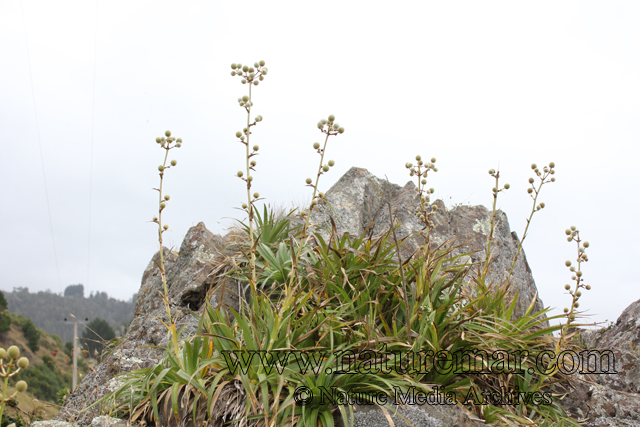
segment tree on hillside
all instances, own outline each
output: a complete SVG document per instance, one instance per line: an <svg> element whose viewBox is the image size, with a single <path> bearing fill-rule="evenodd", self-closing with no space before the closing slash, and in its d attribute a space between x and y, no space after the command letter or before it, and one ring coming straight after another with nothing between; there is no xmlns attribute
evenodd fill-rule
<svg viewBox="0 0 640 427"><path fill-rule="evenodd" d="M4 293L0 291L0 333L6 332L6 331L10 330L11 320L9 313L7 309L7 302L5 298Z"/></svg>
<svg viewBox="0 0 640 427"><path fill-rule="evenodd" d="M84 298L84 287L81 283L76 285L70 285L66 287L64 292L64 296L78 296L82 298Z"/></svg>
<svg viewBox="0 0 640 427"><path fill-rule="evenodd" d="M22 327L24 336L27 340L27 344L31 351L35 352L39 350L40 332L36 327L33 322L28 318Z"/></svg>
<svg viewBox="0 0 640 427"><path fill-rule="evenodd" d="M96 351L99 356L101 354L105 343L116 337L113 329L106 320L96 318L87 324L87 328L83 331L81 343L83 349L88 349L90 357L95 357Z"/></svg>

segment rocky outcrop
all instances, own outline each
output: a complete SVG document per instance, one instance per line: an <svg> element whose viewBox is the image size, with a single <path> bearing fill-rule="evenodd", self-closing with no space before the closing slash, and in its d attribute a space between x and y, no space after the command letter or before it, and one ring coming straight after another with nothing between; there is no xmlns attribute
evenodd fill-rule
<svg viewBox="0 0 640 427"><path fill-rule="evenodd" d="M317 209L313 211L311 218L316 224L331 229L329 217L333 217L339 230L358 236L365 232L377 235L387 232L390 227L389 211L388 204L390 204L392 214L400 225L396 232L398 240L414 235L405 242L402 252L405 258L424 244L424 239L417 233L425 227L418 219L416 215L419 204L419 198L414 182L409 182L403 187L376 177L365 169L353 167L325 194L326 203L320 203ZM460 206L449 210L445 209L443 202L438 200L433 203L439 208L434 211L432 218L435 227L430 234L430 243L433 248L452 239L465 244L454 251L455 255L472 251L471 262L484 261L486 244L491 227L491 213L483 206ZM498 284L506 280L520 243L515 232L511 232L506 215L501 211L497 211L491 254L492 260L488 274L488 282ZM523 314L535 298L534 313L544 308L541 298L536 298L537 289L523 250L517 260L511 279L510 295L519 294L515 314Z"/></svg>
<svg viewBox="0 0 640 427"><path fill-rule="evenodd" d="M85 427L106 408L85 409L118 386L116 375L156 364L168 342L166 330L159 319L167 321L166 312L162 296L164 292L159 267L160 252L153 256L144 273L136 304L135 317L127 332L123 342L88 375L65 403L57 419L76 423ZM227 306L237 308L242 290L237 282L222 278L222 272L236 263L234 243L239 236L232 234L222 237L207 230L202 222L188 230L178 253L163 247L170 307L177 318L178 329L184 327L184 336L196 334L197 318L190 313L201 314L207 300L215 307L222 301ZM325 223L332 208L339 228L356 236L364 232L379 234L389 229L389 214L387 202L391 204L392 214L402 224L397 230L398 238L403 238L421 230L421 225L414 216L419 199L412 183L400 187L377 178L364 169L352 168L326 193L328 204L320 203L311 218L318 224ZM490 213L485 207L458 207L447 211L442 203L437 201L438 209L433 216L435 227L431 235L431 243L440 244L456 237L465 246L457 251L478 251L470 257L472 261L482 260L490 226ZM497 212L492 254L493 258L489 279L497 283L505 279L519 243L515 233L511 234L505 213ZM524 312L537 293L533 277L522 252L512 275L512 290L520 294L517 312ZM460 412L441 414L435 413L443 407L428 416L441 420L451 419L452 425L471 426L477 424ZM402 252L405 257L421 244L420 238L415 236L408 239ZM387 425L384 416L378 414L379 425ZM538 299L535 304L536 311L542 309L542 302ZM371 427L377 426L368 421Z"/></svg>
<svg viewBox="0 0 640 427"><path fill-rule="evenodd" d="M564 400L563 405L567 411L577 417L587 419L586 425L593 427L611 426L615 427L630 426L640 426L640 299L625 309L613 326L596 331L580 331L579 339L584 350L594 350L604 354L609 351L613 352L615 364L597 366L592 363L588 365L583 362L581 370L584 374L576 373L575 387ZM607 360L603 356L599 360Z"/></svg>

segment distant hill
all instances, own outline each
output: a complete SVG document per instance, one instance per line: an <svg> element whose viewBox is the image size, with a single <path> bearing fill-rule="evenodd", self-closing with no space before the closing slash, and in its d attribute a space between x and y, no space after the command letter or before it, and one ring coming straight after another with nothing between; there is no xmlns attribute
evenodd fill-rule
<svg viewBox="0 0 640 427"><path fill-rule="evenodd" d="M48 333L60 336L63 342L71 341L73 337L73 320L69 315L73 314L79 320L78 327L78 336L82 335L84 328L81 322L86 323L85 318L91 320L98 318L106 320L112 327L117 335L121 335L133 318L137 294L129 301L121 301L109 297L106 292L91 293L89 297L85 297L83 285L71 285L64 291L64 296L56 293L41 291L37 293L30 293L27 287L17 287L11 292L4 291L8 310L13 313L22 315L32 320L37 327L43 329Z"/></svg>
<svg viewBox="0 0 640 427"><path fill-rule="evenodd" d="M31 322L22 315L10 313L6 310L0 310L0 315L10 317L10 326L0 331L0 347L6 349L10 346L15 345L20 349L20 355L28 358L30 362L29 367L10 379L9 384L9 393L15 392L15 383L19 380L26 380L28 384L27 393L19 393L16 397L19 407L32 420L53 418L58 412L58 407L50 403L57 403L60 391L66 388L71 388L72 364L72 353L63 343L59 336L46 334L42 329L37 329L35 342L30 342L27 325ZM88 353L79 352L78 359L79 381L85 376L96 362L85 357ZM15 409L6 406L5 412L15 418L18 413Z"/></svg>

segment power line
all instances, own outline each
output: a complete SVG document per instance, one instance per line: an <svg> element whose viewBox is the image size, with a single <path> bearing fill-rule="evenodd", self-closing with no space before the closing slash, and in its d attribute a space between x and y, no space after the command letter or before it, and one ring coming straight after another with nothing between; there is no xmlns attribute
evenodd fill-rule
<svg viewBox="0 0 640 427"><path fill-rule="evenodd" d="M94 39L94 57L93 78L92 101L91 131L90 154L89 200L88 248L87 272L87 288L89 287L90 277L91 244L92 205L92 194L93 162L94 129L95 98L96 65L97 49L98 2L98 0L96 0L95 32Z"/></svg>
<svg viewBox="0 0 640 427"><path fill-rule="evenodd" d="M62 288L60 272L58 260L51 213L45 169L44 159L39 128L37 109L35 97L35 93L33 83L32 72L30 62L30 56L26 28L26 22L24 16L24 11L22 1L20 2L22 15L27 57L32 94L38 140L39 146L42 172L44 183L46 200L52 241L59 285L61 291L62 293Z"/></svg>

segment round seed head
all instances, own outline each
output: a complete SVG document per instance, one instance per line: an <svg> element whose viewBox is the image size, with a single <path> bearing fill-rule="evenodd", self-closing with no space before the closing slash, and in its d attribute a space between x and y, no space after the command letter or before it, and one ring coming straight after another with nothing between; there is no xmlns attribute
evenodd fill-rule
<svg viewBox="0 0 640 427"><path fill-rule="evenodd" d="M164 196L164 198L166 201L170 200L170 194L169 196L168 194Z"/></svg>
<svg viewBox="0 0 640 427"><path fill-rule="evenodd" d="M23 357L18 360L17 364L20 369L26 369L29 365L29 360L25 357Z"/></svg>
<svg viewBox="0 0 640 427"><path fill-rule="evenodd" d="M549 165L550 168L554 168L555 167L555 163L554 162L550 162Z"/></svg>
<svg viewBox="0 0 640 427"><path fill-rule="evenodd" d="M552 182L555 182L556 178L555 180L555 177L553 177L549 180Z"/></svg>
<svg viewBox="0 0 640 427"><path fill-rule="evenodd" d="M585 288L586 290L590 290L591 288L591 286L590 285L586 285Z"/></svg>
<svg viewBox="0 0 640 427"><path fill-rule="evenodd" d="M427 182L427 180L426 179L422 179L421 182L424 186Z"/></svg>
<svg viewBox="0 0 640 427"><path fill-rule="evenodd" d="M328 172L330 168L329 166L325 164L322 168L324 172Z"/></svg>
<svg viewBox="0 0 640 427"><path fill-rule="evenodd" d="M411 163L406 163L405 166L408 170L411 166Z"/></svg>
<svg viewBox="0 0 640 427"><path fill-rule="evenodd" d="M571 261L567 260L566 262L565 260L565 264L567 267L571 266Z"/></svg>
<svg viewBox="0 0 640 427"><path fill-rule="evenodd" d="M342 134L343 132L344 134L344 129L345 128L342 127L338 128L338 133Z"/></svg>
<svg viewBox="0 0 640 427"><path fill-rule="evenodd" d="M249 67L246 65L245 64L242 68L243 73L244 72L248 72L249 71Z"/></svg>
<svg viewBox="0 0 640 427"><path fill-rule="evenodd" d="M246 84L246 79L242 79L241 82L242 84Z"/></svg>
<svg viewBox="0 0 640 427"><path fill-rule="evenodd" d="M27 388L27 384L26 381L22 380L16 383L16 390L21 393L25 392Z"/></svg>
<svg viewBox="0 0 640 427"><path fill-rule="evenodd" d="M158 220L158 219L155 215L152 220L153 222L157 222Z"/></svg>
<svg viewBox="0 0 640 427"><path fill-rule="evenodd" d="M254 198L257 199L259 198L260 194L257 192L256 191L253 195Z"/></svg>
<svg viewBox="0 0 640 427"><path fill-rule="evenodd" d="M545 203L543 202L540 203L540 208L544 208L545 207Z"/></svg>
<svg viewBox="0 0 640 427"><path fill-rule="evenodd" d="M320 145L318 142L316 142L313 144L313 148L315 149L319 149Z"/></svg>
<svg viewBox="0 0 640 427"><path fill-rule="evenodd" d="M332 167L335 165L335 161L333 160L329 160L328 164L331 168Z"/></svg>
<svg viewBox="0 0 640 427"><path fill-rule="evenodd" d="M265 64L265 61L261 60L260 62L259 60L259 65L262 66L266 65Z"/></svg>
<svg viewBox="0 0 640 427"><path fill-rule="evenodd" d="M17 346L10 346L8 349L7 353L9 358L12 359L17 359L19 356L20 352Z"/></svg>
<svg viewBox="0 0 640 427"><path fill-rule="evenodd" d="M429 191L429 193L433 194L435 192L434 188L430 188Z"/></svg>
<svg viewBox="0 0 640 427"><path fill-rule="evenodd" d="M430 162L431 160L431 163L435 163L436 162L436 158L434 157L435 158L431 158Z"/></svg>
<svg viewBox="0 0 640 427"><path fill-rule="evenodd" d="M491 175L494 175L495 174L495 170L494 169L490 169L488 173Z"/></svg>
<svg viewBox="0 0 640 427"><path fill-rule="evenodd" d="M564 310L564 313L568 313L569 311L569 309L568 308L564 308L563 312Z"/></svg>
<svg viewBox="0 0 640 427"><path fill-rule="evenodd" d="M570 285L568 284L567 284L563 287L567 290L571 289L570 288Z"/></svg>
<svg viewBox="0 0 640 427"><path fill-rule="evenodd" d="M166 138L167 137L170 137L171 135L171 131L167 130L165 133Z"/></svg>
<svg viewBox="0 0 640 427"><path fill-rule="evenodd" d="M567 236L567 241L570 242L572 241L572 237L570 235L568 238Z"/></svg>
<svg viewBox="0 0 640 427"><path fill-rule="evenodd" d="M312 201L312 205L316 206L318 204L318 200L316 199L315 199Z"/></svg>
<svg viewBox="0 0 640 427"><path fill-rule="evenodd" d="M242 97L242 100L245 102L247 102L249 99L250 98L246 95Z"/></svg>
<svg viewBox="0 0 640 427"><path fill-rule="evenodd" d="M253 151L257 151L259 150L259 146L258 145L254 145L253 147Z"/></svg>
<svg viewBox="0 0 640 427"><path fill-rule="evenodd" d="M326 119L322 119L321 122L324 126L327 122L327 120Z"/></svg>
<svg viewBox="0 0 640 427"><path fill-rule="evenodd" d="M243 203L242 206L243 209L246 209L247 208L247 204L245 203Z"/></svg>
<svg viewBox="0 0 640 427"><path fill-rule="evenodd" d="M253 81L253 83L255 86L259 85L259 81L258 80L254 80L256 81Z"/></svg>
<svg viewBox="0 0 640 427"><path fill-rule="evenodd" d="M166 206L166 204L164 203L160 203L160 209L164 209Z"/></svg>
<svg viewBox="0 0 640 427"><path fill-rule="evenodd" d="M323 128L323 124L320 122L318 122L317 125L318 128L321 129Z"/></svg>
<svg viewBox="0 0 640 427"><path fill-rule="evenodd" d="M268 70L267 68L263 68L262 70L262 74L265 75L267 74Z"/></svg>
<svg viewBox="0 0 640 427"><path fill-rule="evenodd" d="M252 67L250 67L249 70L250 73L254 73L255 69Z"/></svg>
<svg viewBox="0 0 640 427"><path fill-rule="evenodd" d="M571 231L570 229L566 229L565 232L566 235L571 235Z"/></svg>
<svg viewBox="0 0 640 427"><path fill-rule="evenodd" d="M177 161L176 160L172 160L171 162L171 166L175 166L177 165Z"/></svg>
<svg viewBox="0 0 640 427"><path fill-rule="evenodd" d="M576 267L572 266L570 267L570 271L575 272L575 268Z"/></svg>
<svg viewBox="0 0 640 427"><path fill-rule="evenodd" d="M437 205L433 205L432 207L431 205L432 210L434 210L434 211L438 209Z"/></svg>
<svg viewBox="0 0 640 427"><path fill-rule="evenodd" d="M418 155L414 158L418 161L422 160L421 159L421 156L419 155Z"/></svg>
<svg viewBox="0 0 640 427"><path fill-rule="evenodd" d="M178 143L182 143L182 139L180 138L179 138L175 141Z"/></svg>
<svg viewBox="0 0 640 427"><path fill-rule="evenodd" d="M255 62L254 65L255 68L258 68L259 67L259 63L257 62Z"/></svg>
<svg viewBox="0 0 640 427"><path fill-rule="evenodd" d="M247 180L250 182L253 181L253 176L248 176Z"/></svg>
<svg viewBox="0 0 640 427"><path fill-rule="evenodd" d="M243 176L243 172L242 171L238 171L237 174L238 177L242 177Z"/></svg>
<svg viewBox="0 0 640 427"><path fill-rule="evenodd" d="M335 116L333 115L329 115L328 117L328 121L330 122L334 122L335 120Z"/></svg>
<svg viewBox="0 0 640 427"><path fill-rule="evenodd" d="M581 292L582 291L577 291L576 294L577 297L580 297L582 295Z"/></svg>
<svg viewBox="0 0 640 427"><path fill-rule="evenodd" d="M532 184L533 182L534 184L534 178L529 178L529 181L528 182Z"/></svg>
<svg viewBox="0 0 640 427"><path fill-rule="evenodd" d="M158 169L160 172L164 171L164 167L165 166L161 165L159 167L158 165Z"/></svg>
<svg viewBox="0 0 640 427"><path fill-rule="evenodd" d="M318 196L321 198L324 198L324 194L325 196L324 192L319 192Z"/></svg>
<svg viewBox="0 0 640 427"><path fill-rule="evenodd" d="M234 72L233 70L231 73L231 76L235 76L236 74L235 70Z"/></svg>
<svg viewBox="0 0 640 427"><path fill-rule="evenodd" d="M580 277L582 276L582 272L581 271L577 271L576 274L579 278Z"/></svg>
<svg viewBox="0 0 640 427"><path fill-rule="evenodd" d="M307 178L306 181L307 184L311 184L312 183L312 179L311 178Z"/></svg>
<svg viewBox="0 0 640 427"><path fill-rule="evenodd" d="M252 167L256 166L257 162L254 160L253 159L250 163L250 164Z"/></svg>
<svg viewBox="0 0 640 427"><path fill-rule="evenodd" d="M571 321L575 320L575 316L576 315L572 314L568 316L568 319Z"/></svg>
<svg viewBox="0 0 640 427"><path fill-rule="evenodd" d="M157 143L161 143L162 139L161 137L157 137L156 140Z"/></svg>
<svg viewBox="0 0 640 427"><path fill-rule="evenodd" d="M535 163L531 165L531 169L535 170L537 167L537 166Z"/></svg>
<svg viewBox="0 0 640 427"><path fill-rule="evenodd" d="M586 248L588 248L590 244L588 243L590 242L586 241L583 243L583 247Z"/></svg>
<svg viewBox="0 0 640 427"><path fill-rule="evenodd" d="M530 195L533 191L533 189L532 188L528 188L527 191Z"/></svg>
<svg viewBox="0 0 640 427"><path fill-rule="evenodd" d="M0 348L0 359L2 359L6 358L7 354L6 350L4 348Z"/></svg>
<svg viewBox="0 0 640 427"><path fill-rule="evenodd" d="M570 227L571 231L576 231L576 227L574 226L572 226Z"/></svg>
<svg viewBox="0 0 640 427"><path fill-rule="evenodd" d="M236 65L237 64L233 63L231 64L231 68L235 70L236 69Z"/></svg>

